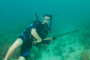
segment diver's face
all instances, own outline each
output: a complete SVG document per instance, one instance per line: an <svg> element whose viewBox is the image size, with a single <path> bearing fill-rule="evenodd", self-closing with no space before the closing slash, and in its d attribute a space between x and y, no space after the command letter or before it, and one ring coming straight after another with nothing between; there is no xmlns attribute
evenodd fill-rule
<svg viewBox="0 0 90 60"><path fill-rule="evenodd" d="M46 16L43 18L43 22L45 25L45 23L49 24L50 20L50 17Z"/></svg>

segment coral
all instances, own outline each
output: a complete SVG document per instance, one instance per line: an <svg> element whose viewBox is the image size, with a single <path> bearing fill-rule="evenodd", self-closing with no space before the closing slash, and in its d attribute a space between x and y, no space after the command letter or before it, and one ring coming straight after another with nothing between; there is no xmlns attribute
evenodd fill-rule
<svg viewBox="0 0 90 60"><path fill-rule="evenodd" d="M55 55L62 56L62 48L61 50L62 45L59 43L58 43L53 47L53 51L55 52L53 52Z"/></svg>
<svg viewBox="0 0 90 60"><path fill-rule="evenodd" d="M89 53L86 51L82 51L81 54L80 60L90 60L89 57Z"/></svg>
<svg viewBox="0 0 90 60"><path fill-rule="evenodd" d="M82 31L80 36L79 39L82 44L83 44L85 49L89 49L90 47L90 29L89 31L87 30L83 31Z"/></svg>
<svg viewBox="0 0 90 60"><path fill-rule="evenodd" d="M70 52L75 52L76 50L72 47L70 47L70 51L68 52L72 53Z"/></svg>

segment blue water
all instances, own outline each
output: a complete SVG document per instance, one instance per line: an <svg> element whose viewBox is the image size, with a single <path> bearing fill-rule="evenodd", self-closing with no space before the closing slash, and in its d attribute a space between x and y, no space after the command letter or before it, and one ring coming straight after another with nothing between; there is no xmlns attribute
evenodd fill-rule
<svg viewBox="0 0 90 60"><path fill-rule="evenodd" d="M0 26L3 31L2 27L3 28L6 28L6 26L8 27L12 27L25 22L26 21L28 22L33 19L34 20L36 19L34 13L37 12L39 16L39 18L43 16L43 14L52 14L53 16L53 29L56 26L60 26L60 30L61 29L63 28L64 30L67 26L73 28L76 26L76 27L78 26L79 28L84 26L88 24L89 24L90 20L90 1L88 0L13 0L15 1L11 0L0 0Z"/></svg>
<svg viewBox="0 0 90 60"><path fill-rule="evenodd" d="M18 30L19 34L20 32L19 33L20 29L19 31L20 26L24 31L25 26L29 24L30 21L36 20L35 13L36 11L38 15L40 20L41 20L41 17L45 14L52 14L53 16L52 29L52 33L56 34L63 33L74 30L79 29L81 29L90 28L90 1L88 0L0 0L0 33L8 31L7 34L8 36L8 32L9 34L11 30L16 31ZM5 36L6 39L9 37ZM0 35L1 37L1 33ZM4 37L4 34L3 35Z"/></svg>

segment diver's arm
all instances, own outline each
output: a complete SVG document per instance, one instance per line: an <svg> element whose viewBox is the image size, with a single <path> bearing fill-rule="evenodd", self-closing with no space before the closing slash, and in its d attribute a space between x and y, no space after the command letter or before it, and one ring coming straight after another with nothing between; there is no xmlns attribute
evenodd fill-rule
<svg viewBox="0 0 90 60"><path fill-rule="evenodd" d="M43 40L54 40L51 38L46 38Z"/></svg>
<svg viewBox="0 0 90 60"><path fill-rule="evenodd" d="M42 42L42 40L36 31L37 30L33 28L31 31L32 36L37 40L37 41Z"/></svg>

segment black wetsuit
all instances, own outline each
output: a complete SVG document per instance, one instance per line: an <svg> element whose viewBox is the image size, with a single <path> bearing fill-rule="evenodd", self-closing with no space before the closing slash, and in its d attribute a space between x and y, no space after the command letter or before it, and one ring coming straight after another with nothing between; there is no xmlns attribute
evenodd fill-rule
<svg viewBox="0 0 90 60"><path fill-rule="evenodd" d="M22 39L24 43L23 44L21 47L20 56L22 56L26 58L26 60L29 55L30 51L30 50L32 46L32 42L34 37L31 35L31 29L35 28L38 34L42 39L46 38L46 37L48 33L48 28L47 24L41 24L41 22L39 21L34 21L33 23L29 25L26 29L26 30L18 37Z"/></svg>

